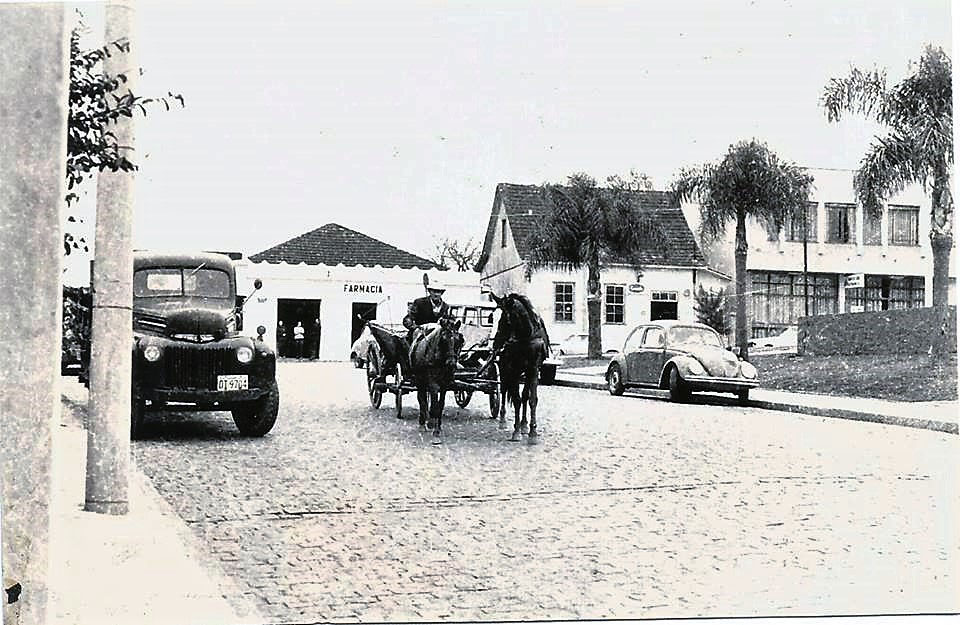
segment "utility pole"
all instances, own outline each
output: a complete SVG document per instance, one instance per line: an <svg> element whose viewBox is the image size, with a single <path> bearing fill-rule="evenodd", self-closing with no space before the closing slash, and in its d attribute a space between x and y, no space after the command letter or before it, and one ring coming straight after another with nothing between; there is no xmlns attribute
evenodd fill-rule
<svg viewBox="0 0 960 625"><path fill-rule="evenodd" d="M0 248L5 256L0 278L0 325L3 329L5 347L0 363L0 465L2 469L2 527L1 538L3 589L19 586L22 592L17 602L7 605L7 593L1 592L3 622L39 625L47 622L52 427L59 423L60 403L59 370L62 308L61 270L63 247L60 211L64 201L69 68L64 6L60 3L0 4L0 134Z"/></svg>
<svg viewBox="0 0 960 625"><path fill-rule="evenodd" d="M87 435L85 511L121 515L128 513L130 446L132 312L132 218L134 198L134 172L104 171L98 175L96 224L94 253L90 377L90 410ZM104 71L112 76L122 72L128 78L125 87L134 92L137 82L136 41L133 36L134 0L109 0L105 8L105 41L113 53L104 60ZM111 128L121 149L132 149L134 145L134 117L120 115ZM130 41L130 51L124 55L111 45L116 40Z"/></svg>

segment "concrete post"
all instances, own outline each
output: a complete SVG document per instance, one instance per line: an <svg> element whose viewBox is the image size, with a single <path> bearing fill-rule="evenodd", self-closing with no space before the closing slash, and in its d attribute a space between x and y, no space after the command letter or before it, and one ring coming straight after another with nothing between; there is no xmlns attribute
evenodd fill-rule
<svg viewBox="0 0 960 625"><path fill-rule="evenodd" d="M134 189L134 173L103 171L98 176L91 340L90 383L90 417L87 426L87 443L85 511L117 515L127 514L128 508L131 390L132 302L132 220ZM127 77L126 87L135 92L138 72L135 60L135 39L133 35L134 2L113 0L105 5L105 41L109 43L121 39L131 40L131 51L127 54L115 53L104 61L104 70L109 74L124 73ZM121 116L111 128L120 146L134 147L134 118Z"/></svg>
<svg viewBox="0 0 960 625"><path fill-rule="evenodd" d="M61 270L63 248L59 214L65 191L66 136L68 85L68 49L63 5L58 4L0 5L0 140L0 248L5 256L0 278L0 320L5 346L0 363L0 433L0 462L2 466L2 563L4 586L20 583L23 591L17 604L6 605L6 593L1 593L5 623L41 624L46 622L48 557L50 518L52 425L59 422L59 371L62 305Z"/></svg>

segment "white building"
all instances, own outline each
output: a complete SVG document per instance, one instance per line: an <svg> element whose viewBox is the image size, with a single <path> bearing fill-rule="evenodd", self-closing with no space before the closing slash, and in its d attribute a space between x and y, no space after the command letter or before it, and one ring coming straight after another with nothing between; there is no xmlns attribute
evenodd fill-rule
<svg viewBox="0 0 960 625"><path fill-rule="evenodd" d="M640 269L618 262L607 263L601 270L601 333L603 350L619 349L628 332L638 324L654 319L696 320L694 294L697 288L715 289L724 287L731 276L709 268L678 204L669 193L658 191L641 191L635 193L638 210L647 212L659 222L669 240L666 249L642 249ZM550 210L542 198L538 186L502 183L497 186L480 259L476 267L483 281L499 294L514 292L526 294L543 317L552 341L558 342L573 334L585 334L587 330L587 270L571 272L543 269L527 273L526 258L530 251L527 237Z"/></svg>
<svg viewBox="0 0 960 625"><path fill-rule="evenodd" d="M399 325L406 313L408 302L425 294L423 279L425 273L434 281L440 280L446 284L444 299L450 303L476 303L480 298L478 274L470 272L442 271L432 262L337 224L329 224L237 262L238 294L245 296L253 292L253 283L256 278L262 279L263 287L253 295L244 307L244 333L254 335L259 324L267 329L264 340L278 348L277 331L280 320L289 330L299 321L307 330L307 357L317 357L321 360L347 360L352 342L359 336L366 320ZM316 319L319 323L319 341L312 340L310 323ZM293 356L290 346L279 345L283 356Z"/></svg>
<svg viewBox="0 0 960 625"><path fill-rule="evenodd" d="M880 219L870 217L856 201L852 185L854 171L810 168L808 172L814 176L814 187L809 206L807 234L807 294L804 298L804 232L801 218L790 224L777 236L755 220L748 223L748 288L751 294L750 316L753 337L761 337L775 333L792 324L807 311L812 315L928 306L932 304L933 258L929 238L931 200L917 184L890 198ZM717 241L698 241L711 266L734 276L734 228L731 223L724 238ZM696 233L700 230L699 204L683 204L684 213ZM954 247L950 263L950 302L956 298L956 252Z"/></svg>

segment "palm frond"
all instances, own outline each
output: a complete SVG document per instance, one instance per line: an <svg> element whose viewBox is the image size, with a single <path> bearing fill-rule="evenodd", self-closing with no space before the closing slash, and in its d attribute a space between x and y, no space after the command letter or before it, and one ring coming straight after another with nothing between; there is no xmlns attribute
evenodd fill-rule
<svg viewBox="0 0 960 625"><path fill-rule="evenodd" d="M883 110L883 103L886 93L886 72L882 70L863 71L855 67L851 67L849 76L845 78L832 78L825 87L820 100L830 122L838 121L844 113L854 113L874 117Z"/></svg>
<svg viewBox="0 0 960 625"><path fill-rule="evenodd" d="M881 214L883 201L914 183L925 184L929 171L924 161L923 154L912 137L893 133L887 136L875 138L854 177L853 185L858 198L864 209L875 215Z"/></svg>

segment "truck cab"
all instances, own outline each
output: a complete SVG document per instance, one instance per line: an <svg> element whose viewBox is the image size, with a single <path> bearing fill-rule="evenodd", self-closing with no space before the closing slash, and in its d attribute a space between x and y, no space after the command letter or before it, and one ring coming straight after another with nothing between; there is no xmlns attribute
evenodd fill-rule
<svg viewBox="0 0 960 625"><path fill-rule="evenodd" d="M239 431L246 436L260 437L268 433L277 421L279 393L276 377L276 354L267 344L242 334L242 298L238 298L236 276L233 261L225 255L208 253L166 254L135 252L133 280L133 342L131 436L136 439L142 434L145 413L166 408L177 411L229 410ZM261 288L258 279L254 287Z"/></svg>

